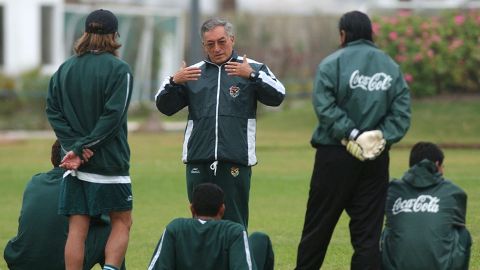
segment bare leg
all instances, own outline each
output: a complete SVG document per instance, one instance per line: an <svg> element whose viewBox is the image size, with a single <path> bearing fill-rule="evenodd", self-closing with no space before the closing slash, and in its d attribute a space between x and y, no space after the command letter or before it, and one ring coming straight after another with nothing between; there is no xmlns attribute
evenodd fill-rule
<svg viewBox="0 0 480 270"><path fill-rule="evenodd" d="M120 268L124 259L128 245L129 238L129 234L132 223L131 211L124 211L120 212L110 212L111 224L112 228L107 243L105 250L105 264L111 265Z"/></svg>
<svg viewBox="0 0 480 270"><path fill-rule="evenodd" d="M85 248L85 241L88 233L89 227L90 217L86 215L73 215L69 217L69 231L64 251L66 270L83 270L83 264Z"/></svg>

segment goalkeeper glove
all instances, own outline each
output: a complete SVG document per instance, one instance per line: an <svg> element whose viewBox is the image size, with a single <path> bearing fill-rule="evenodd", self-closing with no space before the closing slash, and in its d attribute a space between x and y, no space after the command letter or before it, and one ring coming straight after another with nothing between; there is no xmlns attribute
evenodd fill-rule
<svg viewBox="0 0 480 270"><path fill-rule="evenodd" d="M366 131L360 134L355 140L362 149L362 156L366 159L372 160L379 156L385 148L386 143L383 137L383 133L379 130L373 130L369 131Z"/></svg>
<svg viewBox="0 0 480 270"><path fill-rule="evenodd" d="M356 158L360 160L360 161L364 161L365 159L365 157L363 155L363 151L361 146L354 140L350 140L342 139L341 143L345 146L346 146L346 150Z"/></svg>

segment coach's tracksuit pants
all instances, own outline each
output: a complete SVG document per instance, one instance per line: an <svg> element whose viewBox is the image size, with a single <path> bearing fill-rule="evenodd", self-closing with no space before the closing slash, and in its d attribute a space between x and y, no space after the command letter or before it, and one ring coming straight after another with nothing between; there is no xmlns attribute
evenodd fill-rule
<svg viewBox="0 0 480 270"><path fill-rule="evenodd" d="M224 192L226 209L223 219L230 220L244 225L247 230L248 228L248 223L249 207L248 209L251 175L251 167L228 162L219 162L214 169L210 161L209 163L186 164L187 191L189 200L191 203L194 188L196 185L204 183L213 183L219 186Z"/></svg>
<svg viewBox="0 0 480 270"><path fill-rule="evenodd" d="M341 214L345 209L350 218L349 224L351 240L354 251L351 262L351 269L368 270L380 270L380 258L379 241L383 223L385 203L389 177L389 157L387 149L376 160L361 162L346 151L345 147L339 146L318 146L316 154L303 230L298 249L296 270L315 270L321 267L333 232Z"/></svg>

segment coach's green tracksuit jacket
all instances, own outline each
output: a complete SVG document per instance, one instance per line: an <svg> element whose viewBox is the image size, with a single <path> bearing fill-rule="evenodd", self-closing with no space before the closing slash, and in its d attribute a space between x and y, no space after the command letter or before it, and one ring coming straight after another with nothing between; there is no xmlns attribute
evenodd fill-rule
<svg viewBox="0 0 480 270"><path fill-rule="evenodd" d="M127 112L130 100L133 80L128 64L109 53L87 53L82 56L74 56L63 63L51 79L48 92L46 112L50 123L65 152L73 150L77 155L81 155L82 149L87 148L95 152L94 156L78 170L83 172L109 176L129 176L129 166L130 152L127 140Z"/></svg>
<svg viewBox="0 0 480 270"><path fill-rule="evenodd" d="M235 222L224 220L211 220L207 221L190 218L178 218L168 224L157 246L150 263L148 270L214 270L246 270L257 269L253 262L247 234L243 226Z"/></svg>
<svg viewBox="0 0 480 270"><path fill-rule="evenodd" d="M343 138L348 138L353 129L365 131L378 129L382 131L387 144L390 145L400 140L406 133L410 125L410 99L409 90L399 67L389 56L377 48L372 42L365 40L358 40L351 43L324 59L318 67L314 84L313 103L319 122L310 142L313 146L324 145L340 145Z"/></svg>
<svg viewBox="0 0 480 270"><path fill-rule="evenodd" d="M4 258L10 270L30 270L34 269L45 270L65 270L64 251L68 229L68 218L57 214L59 190L62 177L65 171L60 168L55 168L47 173L42 173L35 175L27 185L23 195L23 201L19 219L18 231L17 235L8 242L4 251ZM84 269L92 269L96 263L104 265L104 250L111 228L109 219L106 215L105 217L92 219L86 243L86 248L84 265Z"/></svg>
<svg viewBox="0 0 480 270"><path fill-rule="evenodd" d="M259 75L255 80L246 79L236 76L230 76L226 73L224 64L218 65L206 60L194 65L201 69L201 77L196 81L190 81L182 85L169 83L169 79L164 81L155 97L158 110L167 115L171 115L188 105L189 113L184 142L182 159L184 163L194 163L218 161L231 162L247 166L255 165L257 161L255 152L256 116L257 101L269 106L279 106L285 97L285 88L275 77L266 65L247 59L251 66ZM239 56L234 52L230 61L242 62L244 58Z"/></svg>
<svg viewBox="0 0 480 270"><path fill-rule="evenodd" d="M444 179L437 170L435 164L428 160L424 160L412 167L400 180L393 180L389 185L386 207L386 222L381 242L383 269L390 270L423 270L427 269L444 270L451 270L468 269L471 241L470 235L465 226L465 220L467 196L463 190L449 181Z"/></svg>

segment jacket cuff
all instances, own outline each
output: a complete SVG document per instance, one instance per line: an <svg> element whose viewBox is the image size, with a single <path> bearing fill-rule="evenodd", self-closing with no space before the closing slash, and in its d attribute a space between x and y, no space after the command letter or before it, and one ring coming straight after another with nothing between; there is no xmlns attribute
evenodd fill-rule
<svg viewBox="0 0 480 270"><path fill-rule="evenodd" d="M359 129L354 128L353 129L348 132L347 131L348 139L351 140L356 140L361 133Z"/></svg>

